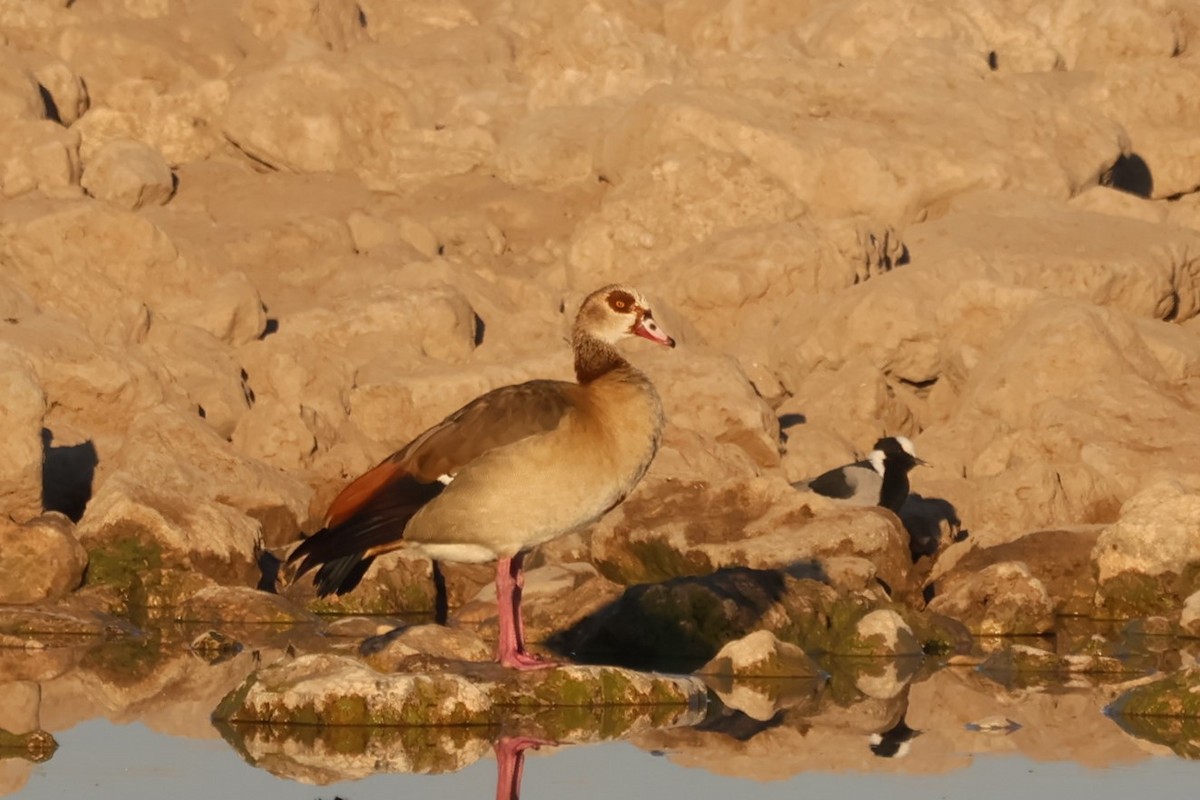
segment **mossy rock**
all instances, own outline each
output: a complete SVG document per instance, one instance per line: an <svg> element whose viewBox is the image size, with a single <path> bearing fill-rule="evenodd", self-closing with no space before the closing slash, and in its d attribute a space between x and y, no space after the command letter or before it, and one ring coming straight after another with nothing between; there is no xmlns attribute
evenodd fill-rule
<svg viewBox="0 0 1200 800"><path fill-rule="evenodd" d="M18 734L10 732L4 729L0 729L0 759L10 756L14 756L38 763L45 761L52 757L58 746L56 741L50 733L40 730L34 730Z"/></svg>
<svg viewBox="0 0 1200 800"><path fill-rule="evenodd" d="M1200 719L1200 666L1181 670L1160 680L1150 682L1134 687L1118 697L1108 707L1107 712L1114 717L1166 717Z"/></svg>
<svg viewBox="0 0 1200 800"><path fill-rule="evenodd" d="M1096 652L1085 652L1063 655L1027 645L1013 644L992 654L977 669L1003 685L1060 685L1067 677L1085 675L1100 681L1122 681L1146 673L1149 665L1143 660L1125 660L1101 651L1098 644Z"/></svg>
<svg viewBox="0 0 1200 800"><path fill-rule="evenodd" d="M1099 607L1106 614L1116 618L1132 619L1156 616L1177 616L1186 598L1200 589L1200 564L1188 564L1180 574L1170 573L1151 575L1133 572L1125 572L1110 578L1101 584L1099 592L1102 597Z"/></svg>
<svg viewBox="0 0 1200 800"><path fill-rule="evenodd" d="M674 706L688 708L702 705L707 692L700 680L679 676L652 675L614 668L566 666L521 673L488 664L471 667L471 674L444 671L436 674L384 674L351 657L321 654L285 660L259 670L223 699L213 718L236 723L324 725L495 725L525 713L547 708L636 707ZM568 726L581 724L571 719Z"/></svg>

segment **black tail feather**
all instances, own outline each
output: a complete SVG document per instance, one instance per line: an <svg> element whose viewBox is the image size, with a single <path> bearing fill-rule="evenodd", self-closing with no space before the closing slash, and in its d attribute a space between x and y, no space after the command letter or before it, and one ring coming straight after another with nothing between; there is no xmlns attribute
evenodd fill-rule
<svg viewBox="0 0 1200 800"><path fill-rule="evenodd" d="M375 557L365 555L374 548L393 549L403 536L404 526L423 505L441 493L444 487L440 482L422 483L407 475L387 486L388 490L371 498L352 516L331 527L322 529L300 543L287 558L288 563L301 561L294 577L298 578L317 568L314 582L321 597L349 592L358 585ZM382 550L375 549L376 556Z"/></svg>
<svg viewBox="0 0 1200 800"><path fill-rule="evenodd" d="M363 557L360 553L325 562L316 573L314 580L319 597L325 597L331 594L342 595L354 589L359 583L375 557Z"/></svg>

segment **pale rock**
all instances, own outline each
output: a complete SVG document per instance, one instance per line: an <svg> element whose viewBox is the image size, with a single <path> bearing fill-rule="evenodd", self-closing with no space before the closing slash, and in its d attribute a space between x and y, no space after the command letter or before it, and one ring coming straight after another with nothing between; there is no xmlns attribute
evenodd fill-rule
<svg viewBox="0 0 1200 800"><path fill-rule="evenodd" d="M307 425L322 445L332 446L340 436L338 430L349 414L351 388L354 382L354 367L345 360L336 346L315 346L309 335L285 329L239 348L238 357L247 374L246 381L258 402L276 405L288 415L309 409L313 417ZM267 417L276 418L282 413L278 410L268 410ZM294 428L290 423L284 427Z"/></svg>
<svg viewBox="0 0 1200 800"><path fill-rule="evenodd" d="M38 82L21 57L12 49L0 43L0 120L6 121L29 120L38 120L45 118L45 106L40 93Z"/></svg>
<svg viewBox="0 0 1200 800"><path fill-rule="evenodd" d="M431 624L395 628L388 632L369 638L362 642L359 649L366 662L374 668L384 672L408 671L406 663L420 657L452 661L485 662L491 660L495 649L472 631Z"/></svg>
<svg viewBox="0 0 1200 800"><path fill-rule="evenodd" d="M1178 352L1182 363L1161 362L1138 324L1121 313L1075 301L1047 297L1028 306L1014 322L1002 321L987 332L987 316L974 322L990 341L975 353L963 352L957 357L974 365L961 385L959 406L947 421L921 436L933 466L922 484L932 494L951 499L973 533L1006 532L1011 537L1036 526L1113 522L1120 504L1137 491L1169 475L1193 475L1192 456L1200 442L1191 432L1200 428L1185 421L1197 417L1188 380L1177 377L1200 368L1200 350Z"/></svg>
<svg viewBox="0 0 1200 800"><path fill-rule="evenodd" d="M580 106L544 108L523 117L505 133L498 143L495 159L499 176L517 186L531 186L551 191L596 180L596 155L608 114L606 109Z"/></svg>
<svg viewBox="0 0 1200 800"><path fill-rule="evenodd" d="M986 636L1039 635L1052 631L1054 624L1054 604L1044 584L1032 575L1028 567L1020 562L1002 562L987 567L977 573L961 575L955 582L947 581L927 606L930 611L956 619L965 624L973 634Z"/></svg>
<svg viewBox="0 0 1200 800"><path fill-rule="evenodd" d="M1126 217L1148 223L1161 223L1170 220L1172 209L1154 201L1110 186L1101 185L1089 189L1073 197L1068 203L1070 207L1097 214Z"/></svg>
<svg viewBox="0 0 1200 800"><path fill-rule="evenodd" d="M936 560L926 581L933 589L935 595L942 593L944 588L973 580L973 576L990 566L1006 562L1019 562L1027 567L1032 575L1042 582L1054 604L1055 614L1087 616L1095 613L1096 580L1092 564L1092 555L1102 526L1092 525L1073 528L1030 532L1002 544L991 544L986 541L972 541L973 537L946 548Z"/></svg>
<svg viewBox="0 0 1200 800"><path fill-rule="evenodd" d="M825 559L851 557L866 559L874 566L873 575L893 591L904 592L911 563L908 539L895 516L878 508L840 508L824 497L798 491L778 479L757 478L737 480L715 486L700 482L646 482L592 528L591 557L605 577L627 584L706 574L719 567L743 566L761 569L795 569L812 577L823 577Z"/></svg>
<svg viewBox="0 0 1200 800"><path fill-rule="evenodd" d="M128 139L110 139L87 160L80 183L91 196L128 210L136 210L146 205L163 205L170 199L174 191L174 178L170 169L157 150L144 142Z"/></svg>
<svg viewBox="0 0 1200 800"><path fill-rule="evenodd" d="M514 67L522 72L529 84L528 105L531 110L575 106L598 105L607 100L629 100L642 96L655 86L671 83L686 70L687 63L661 34L597 3L583 0L550 5L524 2L514 28L516 33Z"/></svg>
<svg viewBox="0 0 1200 800"><path fill-rule="evenodd" d="M480 20L467 3L456 0L415 0L401 4L394 3L389 0L361 0L358 4L365 19L366 33L372 40L397 45L405 44L431 33L456 29L465 26L477 26Z"/></svg>
<svg viewBox="0 0 1200 800"><path fill-rule="evenodd" d="M177 387L186 397L189 405L197 410L206 423L223 438L231 437L241 418L251 407L250 397L241 368L232 349L209 333L192 325L164 321L153 324L138 351L148 354L147 363L156 364L162 385Z"/></svg>
<svg viewBox="0 0 1200 800"><path fill-rule="evenodd" d="M37 682L31 681L10 681L0 687L0 729L11 734L20 734L39 729L40 688Z"/></svg>
<svg viewBox="0 0 1200 800"><path fill-rule="evenodd" d="M1119 519L1100 534L1092 554L1098 585L1097 600L1110 609L1142 614L1174 608L1197 589L1193 579L1188 577L1200 560L1200 492L1187 490L1177 482L1165 481L1150 485L1130 498L1122 505Z"/></svg>
<svg viewBox="0 0 1200 800"><path fill-rule="evenodd" d="M21 317L17 324L0 324L0 339L19 350L32 365L47 402L47 412L42 426L54 432L56 438L63 434L78 441L93 441L99 455L101 471L105 470L108 458L120 447L133 420L142 411L159 406L168 398L161 384L149 367L128 350L100 343L81 328L78 319L53 312Z"/></svg>
<svg viewBox="0 0 1200 800"><path fill-rule="evenodd" d="M621 596L622 588L600 574L591 563L553 563L549 565L527 569L522 594L523 617L530 641L542 641L577 624L588 615L598 612ZM467 602L454 612L454 619L461 624L482 625L491 633L499 623L494 581L489 581Z"/></svg>
<svg viewBox="0 0 1200 800"><path fill-rule="evenodd" d="M423 258L434 258L438 253L439 244L435 236L427 226L412 217L405 216L397 220L387 219L357 210L348 215L347 222L356 252L365 254L386 253L389 258L396 258L397 247L402 252L409 249L413 252L404 252L406 261L419 261Z"/></svg>
<svg viewBox="0 0 1200 800"><path fill-rule="evenodd" d="M709 662L694 672L701 675L730 675L738 677L813 677L820 675L821 671L814 661L798 646L778 640L771 631L761 630L725 644Z"/></svg>
<svg viewBox="0 0 1200 800"><path fill-rule="evenodd" d="M1155 58L1165 60L1173 58L1183 52L1187 42L1178 17L1156 3L1147 3L1136 0L1119 0L1115 2L1098 3L1096 12L1088 17L1076 54L1074 67L1083 69L1092 68L1115 61L1137 60L1142 63Z"/></svg>
<svg viewBox="0 0 1200 800"><path fill-rule="evenodd" d="M167 407L141 413L133 422L120 452L115 455L112 474L98 487L79 525L79 536L90 549L122 546L128 540L161 553L163 567L199 571L224 584L250 584L258 582L257 554L263 540L263 519L276 518L295 535L301 520L307 519L310 489L272 468L240 457L199 419L185 416Z"/></svg>
<svg viewBox="0 0 1200 800"><path fill-rule="evenodd" d="M86 163L110 140L129 139L145 142L159 151L167 164L173 166L199 161L217 154L227 147L218 123L230 97L230 85L223 79L205 80L164 95L155 81L132 79L116 85L103 105L94 104L71 128L81 136L80 154Z"/></svg>
<svg viewBox="0 0 1200 800"><path fill-rule="evenodd" d="M211 586L202 589L184 600L173 612L173 619L182 622L213 622L261 625L292 625L315 624L319 619L285 597L246 586Z"/></svg>
<svg viewBox="0 0 1200 800"><path fill-rule="evenodd" d="M88 560L87 553L74 534L73 525L64 515L52 512L32 519L22 525L16 525L6 520L0 523L0 603L27 604L58 600L81 585Z"/></svg>
<svg viewBox="0 0 1200 800"><path fill-rule="evenodd" d="M139 215L87 200L54 204L41 198L19 198L0 211L0 254L12 275L27 288L43 309L57 309L80 318L91 334L102 341L127 344L144 334L148 322L146 308L164 294L183 291L195 278L164 231Z"/></svg>
<svg viewBox="0 0 1200 800"><path fill-rule="evenodd" d="M905 657L920 656L922 652L921 644L906 621L896 611L889 609L877 609L869 612L857 621L853 636L842 655L851 655L885 657Z"/></svg>
<svg viewBox="0 0 1200 800"><path fill-rule="evenodd" d="M0 518L24 521L42 512L43 468L44 454L42 436L47 407L47 400L34 365L21 349L6 343L0 337L0 424L5 432L0 457Z"/></svg>
<svg viewBox="0 0 1200 800"><path fill-rule="evenodd" d="M78 133L48 120L0 122L0 195L10 197L35 191L54 197L78 196L80 172L79 155L80 139Z"/></svg>
<svg viewBox="0 0 1200 800"><path fill-rule="evenodd" d="M569 379L566 353L558 358L521 361L506 365L482 364L470 366L446 366L418 371L396 367L381 360L358 371L349 394L350 419L370 438L383 443L389 448L399 448L416 436L475 398L495 388L539 378Z"/></svg>
<svg viewBox="0 0 1200 800"><path fill-rule="evenodd" d="M1149 171L1148 197L1160 199L1193 192L1200 182L1191 166L1200 154L1200 148L1187 133L1197 122L1197 111L1187 102L1200 88L1200 72L1190 59L1168 58L1155 59L1141 58L1093 65L1094 79L1078 88L1079 101L1094 104L1127 130L1133 153L1143 160Z"/></svg>
<svg viewBox="0 0 1200 800"><path fill-rule="evenodd" d="M230 441L241 453L281 469L293 470L308 466L318 447L318 441L311 428L305 422L302 408L291 408L272 399L260 399L239 419Z"/></svg>
<svg viewBox="0 0 1200 800"><path fill-rule="evenodd" d="M671 424L703 434L721 442L741 447L758 465L765 467L779 464L779 423L774 412L759 396L736 360L705 347L681 347L675 351L641 350L631 357L653 380L663 401L664 411Z"/></svg>
<svg viewBox="0 0 1200 800"><path fill-rule="evenodd" d="M196 293L164 302L159 308L161 315L176 322L189 324L205 331L222 341L235 346L249 343L262 336L267 324L267 318L260 292L242 271L229 271L218 276L213 282Z"/></svg>
<svg viewBox="0 0 1200 800"><path fill-rule="evenodd" d="M347 49L365 38L358 4L353 0L239 0L238 16L257 38L268 41L299 34L310 38L324 47L336 51Z"/></svg>
<svg viewBox="0 0 1200 800"><path fill-rule="evenodd" d="M222 121L222 131L236 146L254 158L276 168L297 172L354 171L372 190L391 191L405 185L468 172L491 159L496 143L490 131L468 118L456 119L462 112L452 113L450 97L468 106L477 84L498 71L485 60L495 55L486 50L462 54L470 61L445 65L441 81L416 79L416 64L406 59L406 54L364 44L340 60L324 54L282 63L271 69L246 75L235 84Z"/></svg>
<svg viewBox="0 0 1200 800"><path fill-rule="evenodd" d="M1033 197L1019 199L1009 194L980 193L956 199L947 215L908 230L906 240L920 256L922 265L940 265L960 278L973 274L1126 311L1132 314L1168 320L1185 320L1200 312L1200 234L1194 231L1087 211ZM1064 229L1073 233L1064 238Z"/></svg>
<svg viewBox="0 0 1200 800"><path fill-rule="evenodd" d="M409 365L426 357L443 362L463 362L475 350L476 316L469 302L459 289L444 284L422 289L380 282L370 286L338 286L335 282L326 286L324 299L280 321L280 330L309 338L317 347L331 347L349 364L366 372L389 371L409 358Z"/></svg>
<svg viewBox="0 0 1200 800"><path fill-rule="evenodd" d="M79 75L66 62L40 52L35 51L28 54L31 70L39 85L44 88L53 104L54 115L63 126L71 127L89 108L89 97L86 86Z"/></svg>
<svg viewBox="0 0 1200 800"><path fill-rule="evenodd" d="M1200 590L1186 597L1180 614L1179 625L1186 635L1197 636L1200 632Z"/></svg>

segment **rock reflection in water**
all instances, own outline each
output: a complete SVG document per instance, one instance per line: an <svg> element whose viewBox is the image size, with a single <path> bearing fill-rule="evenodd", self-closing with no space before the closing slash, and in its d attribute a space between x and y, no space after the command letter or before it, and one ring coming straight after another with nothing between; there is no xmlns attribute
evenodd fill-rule
<svg viewBox="0 0 1200 800"><path fill-rule="evenodd" d="M285 779L320 785L363 778L378 773L436 774L457 772L492 752L497 760L497 799L519 798L525 753L531 749L587 744L624 739L656 729L698 724L704 711L681 706L544 708L525 712L514 710L508 719L496 725L424 726L290 725L232 722L214 722L223 737L248 763Z"/></svg>

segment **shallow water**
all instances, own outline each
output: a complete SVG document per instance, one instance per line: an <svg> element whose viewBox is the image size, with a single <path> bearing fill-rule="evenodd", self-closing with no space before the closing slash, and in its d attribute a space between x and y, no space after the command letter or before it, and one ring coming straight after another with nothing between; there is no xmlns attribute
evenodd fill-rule
<svg viewBox="0 0 1200 800"><path fill-rule="evenodd" d="M57 750L40 764L12 750L0 750L0 795L27 798L90 797L159 798L168 792L177 800L218 797L293 798L517 797L499 773L525 759L519 796L537 798L739 797L754 800L812 795L861 796L879 792L897 798L1052 796L1123 798L1140 791L1156 798L1195 797L1200 771L1200 725L1166 720L1113 720L1104 711L1110 702L1149 670L1168 671L1197 662L1198 642L1141 636L1121 640L1125 672L1093 675L1009 674L924 660L826 659L829 680L712 682L708 709L637 715L572 711L559 743L508 756L494 747L498 738L535 735L526 730L488 728L340 728L214 725L209 717L221 699L253 671L297 647L354 648L357 640L330 641L292 627L243 630L240 639L254 644L233 655L204 657L188 648L193 629L108 641L71 641L39 651L0 649L0 727L19 717L22 703L57 741ZM1072 635L1066 625L1056 645L1069 645ZM1011 642L980 642L981 647L1007 647Z"/></svg>
<svg viewBox="0 0 1200 800"><path fill-rule="evenodd" d="M1066 761L1039 761L1019 753L973 756L960 768L945 774L906 774L882 763L880 769L837 772L810 770L781 780L769 781L723 776L700 767L683 767L623 741L534 753L527 759L521 796L527 799L571 797L575 800L682 797L698 800L733 797L762 800L808 796L887 797L892 800L964 797L985 798L1084 796L1095 798L1126 798L1138 795L1159 798L1194 798L1200 779L1200 764L1175 757L1151 757L1102 769ZM27 784L15 794L25 800L74 797L120 797L124 800L159 800L167 790L175 800L210 800L215 797L294 798L346 798L350 800L413 798L494 798L497 771L491 759L482 759L457 772L440 775L379 775L317 787L281 779L245 763L222 741L185 739L156 733L140 723L116 725L104 720L91 720L58 735L60 749L51 760L32 767ZM920 736L913 743L914 752L922 746Z"/></svg>

